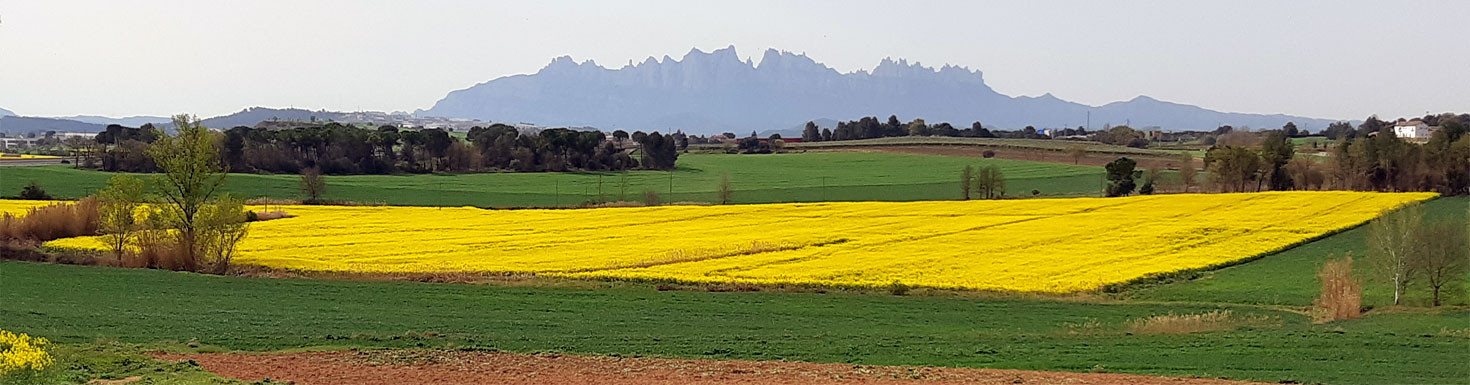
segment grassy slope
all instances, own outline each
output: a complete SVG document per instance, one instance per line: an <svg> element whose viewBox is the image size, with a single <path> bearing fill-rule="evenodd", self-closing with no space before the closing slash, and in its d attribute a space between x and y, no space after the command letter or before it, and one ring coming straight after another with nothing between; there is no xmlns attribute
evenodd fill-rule
<svg viewBox="0 0 1470 385"><path fill-rule="evenodd" d="M1245 264L1205 273L1198 279L1138 290L1130 294L1135 299L1174 301L1193 301L1308 306L1320 291L1315 276L1316 269L1331 256L1341 257L1350 251L1355 257L1356 269L1366 269L1365 253L1367 249L1365 237L1369 229L1367 225ZM1425 212L1429 220L1450 220L1464 225L1468 222L1467 211L1470 207L1470 197L1438 198L1426 204ZM1370 280L1366 283L1364 304L1380 306L1391 304L1391 285ZM1414 301L1422 301L1424 296L1416 290L1409 298Z"/></svg>
<svg viewBox="0 0 1470 385"><path fill-rule="evenodd" d="M964 165L999 165L1004 171L1012 194L1039 190L1048 196L1094 195L1101 189L1101 168L1014 160L922 155L844 152L763 155L686 154L680 157L678 170L673 173L673 194L669 194L670 172L629 171L625 200L641 201L645 190L656 190L664 201L714 201L721 176L729 173L736 203L755 203L833 200L911 200L958 199L958 176ZM617 201L622 173L500 173L496 174L360 176L328 176L328 199L374 202L404 205L467 205L495 207L573 205L597 198L600 179L604 198ZM69 169L65 166L0 168L0 195L13 195L32 180L57 197L72 198L89 194L105 184L107 173ZM227 190L250 197L301 199L298 176L234 174L227 181Z"/></svg>
<svg viewBox="0 0 1470 385"><path fill-rule="evenodd" d="M8 329L46 336L63 343L89 342L102 337L137 343L193 340L232 349L261 350L311 346L476 347L506 350L708 358L775 359L874 364L930 365L1084 371L1100 365L1108 371L1249 379L1339 382L1455 382L1470 376L1463 362L1470 338L1437 335L1441 328L1470 329L1470 314L1426 315L1387 314L1338 324L1310 325L1297 314L1237 307L1233 311L1280 317L1284 326L1187 335L1066 335L1066 324L1097 320L1115 331L1128 319L1169 312L1190 313L1216 309L1214 305L1098 304L1019 300L768 293L661 292L646 288L576 289L381 282L233 278L146 270L4 262L0 264L0 322Z"/></svg>

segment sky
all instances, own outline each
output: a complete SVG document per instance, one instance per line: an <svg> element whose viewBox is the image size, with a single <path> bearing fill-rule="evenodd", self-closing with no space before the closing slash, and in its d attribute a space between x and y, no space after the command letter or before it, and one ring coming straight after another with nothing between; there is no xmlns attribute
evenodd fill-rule
<svg viewBox="0 0 1470 385"><path fill-rule="evenodd" d="M533 73L562 54L612 67L650 57L680 57L694 47L706 51L735 45L740 56L757 60L767 47L802 53L843 72L874 68L884 56L935 65L953 64L983 71L988 85L1011 96L1050 94L1094 106L1142 95L1229 112L1278 113L1337 119L1416 116L1429 112L1470 111L1470 1L661 1L181 1L0 0L0 107L31 116L97 115L112 116L194 114L204 117L233 113L251 105L336 110L410 111L431 106L448 92L507 75Z"/></svg>

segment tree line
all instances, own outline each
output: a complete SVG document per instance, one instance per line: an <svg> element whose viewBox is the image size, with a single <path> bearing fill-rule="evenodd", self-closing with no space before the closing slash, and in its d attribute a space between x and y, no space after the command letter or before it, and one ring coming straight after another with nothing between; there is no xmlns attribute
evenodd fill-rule
<svg viewBox="0 0 1470 385"><path fill-rule="evenodd" d="M441 129L401 129L392 125L371 129L332 122L284 129L239 126L211 135L219 148L219 161L228 171L246 173L298 173L311 169L327 174L372 174L500 171L538 172L543 171L615 171L637 169L667 170L674 168L679 152L689 144L685 135L617 131L610 140L604 132L557 128L528 132L503 124L472 128L463 140ZM107 171L158 172L160 167L146 153L156 140L166 136L160 128L149 125L136 128L112 125L96 136L94 146L74 151L83 165Z"/></svg>
<svg viewBox="0 0 1470 385"><path fill-rule="evenodd" d="M957 128L947 122L930 125L922 117L903 124L896 115L891 115L885 122L876 117L871 116L852 121L839 122L835 129L821 128L813 121L806 122L801 138L803 142L835 141L869 139L888 137L917 136L970 137L983 138L1010 138L1051 139L1050 135L1042 135L1034 126L1028 126L1021 130L1011 131L986 129L978 120L965 128ZM1069 128L1058 131L1062 135L1067 136L1088 134L1084 128L1073 129Z"/></svg>
<svg viewBox="0 0 1470 385"><path fill-rule="evenodd" d="M1470 116L1445 114L1434 119L1438 127L1427 141L1416 143L1397 136L1391 124L1371 117L1356 129L1345 131L1337 123L1327 131L1338 131L1339 144L1320 162L1296 156L1296 147L1290 139L1289 131L1284 129L1249 134L1243 138L1259 140L1259 144L1238 140L1228 135L1207 151L1204 161L1213 185L1221 192L1235 192L1274 190L1307 190L1330 189L1369 191L1421 191L1438 192L1445 195L1470 194L1470 130L1467 126Z"/></svg>

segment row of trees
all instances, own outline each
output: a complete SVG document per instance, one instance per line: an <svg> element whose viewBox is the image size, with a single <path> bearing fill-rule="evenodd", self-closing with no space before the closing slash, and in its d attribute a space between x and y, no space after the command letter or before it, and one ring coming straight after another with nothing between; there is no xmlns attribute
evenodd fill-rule
<svg viewBox="0 0 1470 385"><path fill-rule="evenodd" d="M1274 130L1256 134L1260 145L1249 144L1255 139L1238 132L1240 139L1231 137L1230 142L1214 145L1206 152L1205 165L1211 176L1211 182L1219 191L1234 192L1273 190L1307 190L1328 188L1369 191L1433 191L1448 195L1470 194L1470 131L1458 116L1448 115L1437 121L1439 128L1424 144L1410 142L1396 136L1390 124L1364 123L1364 127L1377 125L1377 130L1366 135L1346 137L1322 163L1298 157L1287 130Z"/></svg>
<svg viewBox="0 0 1470 385"><path fill-rule="evenodd" d="M957 128L946 122L930 125L923 119L916 119L906 123L901 122L896 115L892 115L885 121L881 121L876 117L864 117L858 120L839 122L835 129L819 128L815 122L808 122L803 129L802 142L836 141L908 136L976 137L981 138L1017 138L1050 139L1049 135L1040 135L1036 128L1029 126L1024 129L1015 131L989 130L979 122L974 122L967 128ZM1076 129L1065 129L1063 135L1087 135L1086 130L1080 127Z"/></svg>
<svg viewBox="0 0 1470 385"><path fill-rule="evenodd" d="M962 169L960 180L961 194L962 200L969 200L973 198L982 199L1000 199L1004 197L1006 190L1005 177L999 166L983 166L977 169L967 165Z"/></svg>
<svg viewBox="0 0 1470 385"><path fill-rule="evenodd" d="M325 174L373 174L480 171L486 170L541 171L655 169L673 169L679 150L687 146L687 138L680 133L670 135L616 132L617 140L609 140L603 132L554 128L526 134L514 127L502 124L472 128L464 141L438 129L410 130L390 126L368 129L336 123L281 129L235 127L213 137L220 149L219 160L231 172L299 173L306 169L316 169ZM135 129L114 125L96 136L100 161L93 165L107 171L156 172L161 169L147 153L153 143L163 137L162 131L149 125ZM641 148L641 159L635 159L629 147Z"/></svg>
<svg viewBox="0 0 1470 385"><path fill-rule="evenodd" d="M1465 226L1446 219L1426 221L1423 205L1414 204L1374 220L1371 224L1368 238L1370 278L1387 284L1393 289L1393 305L1403 305L1406 294L1414 290L1422 290L1429 294L1433 306L1441 306L1447 298L1460 296L1465 293L1465 274L1470 271L1470 235Z"/></svg>

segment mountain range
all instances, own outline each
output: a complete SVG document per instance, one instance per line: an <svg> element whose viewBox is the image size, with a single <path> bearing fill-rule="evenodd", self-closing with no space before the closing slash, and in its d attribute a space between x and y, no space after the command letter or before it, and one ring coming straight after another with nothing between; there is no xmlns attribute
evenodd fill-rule
<svg viewBox="0 0 1470 385"><path fill-rule="evenodd" d="M1161 101L1145 96L1095 107L1061 99L1049 94L1036 97L1004 95L987 86L980 71L952 65L929 67L903 60L884 59L870 71L840 72L804 55L773 49L766 50L758 64L740 59L733 46L708 52L693 49L681 58L651 58L614 69L601 66L590 60L578 62L567 56L556 58L536 73L502 77L449 93L429 109L415 112L420 115L508 122L529 122L545 126L590 126L605 129L680 131L703 134L779 130L817 119L852 120L864 116L898 115L904 121L920 117L931 123L946 122L966 127L976 120L991 128L1016 129L1027 126L1049 128L1130 124L1135 127L1159 127L1165 130L1211 130L1223 124L1274 129L1291 120L1299 127L1317 131L1335 120L1294 116L1220 112L1190 105Z"/></svg>
<svg viewBox="0 0 1470 385"><path fill-rule="evenodd" d="M0 108L0 117L8 116L12 116L16 115L15 113L9 110L2 108Z"/></svg>

